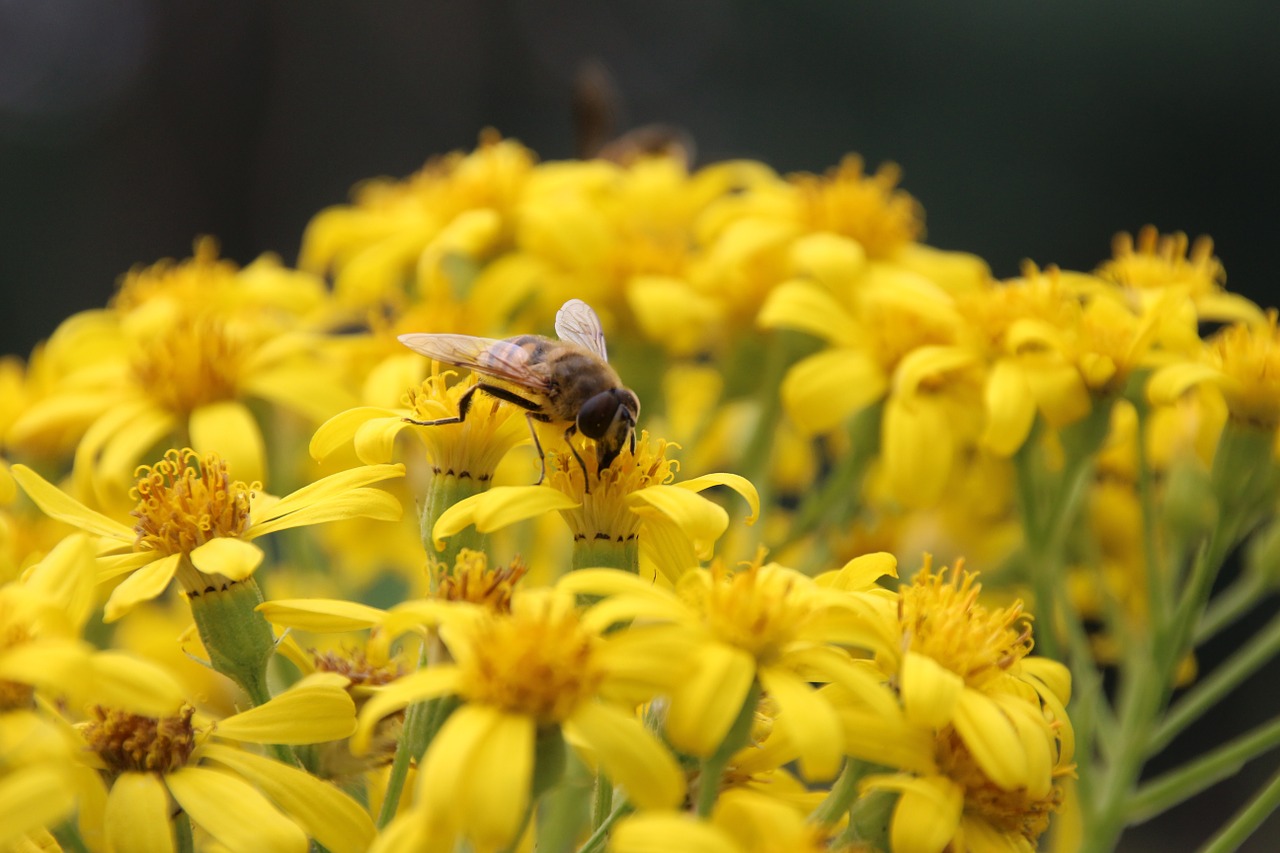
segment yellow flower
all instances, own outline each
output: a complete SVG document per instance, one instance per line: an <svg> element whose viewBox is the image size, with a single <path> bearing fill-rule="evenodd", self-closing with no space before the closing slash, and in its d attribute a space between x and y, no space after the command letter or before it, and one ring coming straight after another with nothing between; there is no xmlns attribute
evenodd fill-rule
<svg viewBox="0 0 1280 853"><path fill-rule="evenodd" d="M625 447L608 468L588 476L571 454L549 453L546 485L499 487L459 502L441 514L432 531L438 549L444 545L442 540L474 524L482 534L552 511L559 511L568 524L574 537L576 566L609 565L636 570L643 558L646 571L674 578L701 559L710 558L714 543L729 526L728 512L698 493L718 484L734 489L750 503L752 524L759 512L759 498L753 486L742 476L724 473L711 474L685 481L675 480L676 461L666 458L668 443L642 432L634 452ZM595 444L584 442L577 448L589 472L597 469Z"/></svg>
<svg viewBox="0 0 1280 853"><path fill-rule="evenodd" d="M403 475L403 465L365 466L326 477L274 502L241 481L232 481L226 463L213 453L202 457L191 449L169 451L164 459L152 466L143 466L134 491L136 524L132 528L82 505L22 464L13 467L13 476L32 500L47 514L99 537L100 581L130 574L112 593L106 604L106 621L120 619L135 603L159 596L176 574L190 597L248 580L263 559L263 550L251 541L270 532L361 515L391 520L399 518L400 506L388 493L367 487L371 483Z"/></svg>
<svg viewBox="0 0 1280 853"><path fill-rule="evenodd" d="M317 421L350 404L350 395L323 364L321 339L304 331L296 314L278 304L296 298L293 274L274 268L250 267L240 271L218 259L211 243L197 244L197 256L177 266L164 261L125 280L115 311L91 314L91 335L77 334L69 363L56 391L36 401L11 427L9 439L20 446L48 431L80 437L75 453L76 486L86 495L92 487L107 504L140 458L157 444L186 442L203 452L218 450L251 480L263 479L266 473L265 444L258 420L245 403L256 398Z"/></svg>
<svg viewBox="0 0 1280 853"><path fill-rule="evenodd" d="M716 563L710 570L694 569L685 573L671 592L633 576L611 570L583 570L567 575L558 586L580 594L605 595L608 606L640 609L650 619L672 623L694 634L681 658L692 668L670 694L665 730L673 746L698 757L709 757L721 746L756 684L771 698L778 710L775 725L797 752L802 772L812 780L834 777L842 762L840 726L835 708L810 685L814 681L842 682L855 692L875 681L838 646L876 648L880 641L869 629L865 609L880 608L891 593L873 590L875 577L895 570L890 555L873 555L855 560L821 584L788 568L758 561L732 573ZM837 586L835 576L848 578L848 587Z"/></svg>
<svg viewBox="0 0 1280 853"><path fill-rule="evenodd" d="M94 801L105 803L100 812L82 815L82 821L104 836L108 849L175 849L173 815L181 813L227 849L308 850L308 836L332 850L363 851L373 839L375 826L363 808L339 789L298 769L227 743L308 744L349 736L354 727L354 706L339 675L311 675L264 705L217 721L199 716L189 704L169 716L147 717L98 706L79 732L90 755L85 760L106 771Z"/></svg>
<svg viewBox="0 0 1280 853"><path fill-rule="evenodd" d="M1113 240L1113 257L1099 266L1097 272L1099 277L1136 292L1145 300L1153 292L1176 290L1190 297L1201 320L1224 322L1259 322L1263 313L1248 299L1224 290L1226 275L1222 264L1213 253L1213 240L1204 234L1189 245L1188 236L1181 232L1163 235L1152 225L1147 225L1138 231L1136 240L1127 232L1118 233Z"/></svg>
<svg viewBox="0 0 1280 853"><path fill-rule="evenodd" d="M33 710L0 712L0 849L17 851L62 848L37 846L37 839L74 813L84 775L76 764L78 745L62 728Z"/></svg>
<svg viewBox="0 0 1280 853"><path fill-rule="evenodd" d="M363 749L380 718L415 702L450 694L462 702L440 729L421 762L417 800L418 818L430 837L465 837L481 852L512 844L531 798L536 755L562 739L625 790L629 800L644 808L674 807L684 795L684 776L674 759L633 713L633 707L672 687L682 670L671 664L682 655L682 636L639 628L608 630L622 616L618 607L578 609L572 594L554 590L516 591L508 614L455 603L440 610L440 638L455 662L430 667L376 691L362 711L353 750Z"/></svg>
<svg viewBox="0 0 1280 853"><path fill-rule="evenodd" d="M470 259L511 241L511 215L534 166L534 154L513 140L505 140L488 130L473 153L456 152L428 162L421 170L404 181L384 180L369 181L358 189L354 205L329 207L315 216L304 233L299 266L312 273L334 272L336 296L346 305L355 307L385 304L403 308L413 291L440 302L440 286L450 284L439 268L453 258Z"/></svg>
<svg viewBox="0 0 1280 853"><path fill-rule="evenodd" d="M1200 361L1169 364L1157 371L1150 380L1147 393L1153 403L1171 404L1190 388L1203 383L1217 390L1225 401L1231 420L1264 431L1275 431L1280 425L1280 331L1277 327L1277 312L1272 308L1261 325L1236 324L1223 328L1205 343Z"/></svg>
<svg viewBox="0 0 1280 853"><path fill-rule="evenodd" d="M1026 657L1032 646L1030 616L1022 612L1020 601L1009 607L990 610L978 603L979 586L974 575L961 570L933 572L929 559L910 585L902 587L900 604L891 624L880 628L881 634L898 638L877 648L876 660L883 672L898 685L905 721L937 731L952 729L985 777L1002 790L1022 789L1043 794L1050 782L1045 772L1059 756L1050 756L1046 743L1026 736L1025 723L1011 708L1021 703L1034 706L1034 718L1042 724L1041 702L1052 711L1056 732L1049 742L1060 738L1063 761L1068 762L1073 751L1071 731L1063 709L1069 696L1069 673L1061 664L1046 659Z"/></svg>
<svg viewBox="0 0 1280 853"><path fill-rule="evenodd" d="M896 164L884 163L871 175L865 174L861 157L850 154L823 178L801 174L792 179L798 191L800 219L812 230L836 233L855 239L871 258L890 258L896 251L923 235L924 211L918 201L897 187L902 172Z"/></svg>

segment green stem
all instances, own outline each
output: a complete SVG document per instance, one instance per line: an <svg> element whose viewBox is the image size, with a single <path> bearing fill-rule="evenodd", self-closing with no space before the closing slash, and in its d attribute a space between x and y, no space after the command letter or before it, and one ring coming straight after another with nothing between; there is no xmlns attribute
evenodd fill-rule
<svg viewBox="0 0 1280 853"><path fill-rule="evenodd" d="M721 777L731 757L748 741L760 697L761 689L757 681L753 681L735 720L731 725L723 741L713 754L701 762L695 813L702 818L709 817L718 797Z"/></svg>
<svg viewBox="0 0 1280 853"><path fill-rule="evenodd" d="M846 816L858 794L859 781L872 770L869 764L852 759L846 759L845 765L826 797L809 816L809 822L825 827L832 827Z"/></svg>
<svg viewBox="0 0 1280 853"><path fill-rule="evenodd" d="M174 827L176 839L175 850L179 853L194 853L194 841L192 828L188 814L184 812L174 819Z"/></svg>
<svg viewBox="0 0 1280 853"><path fill-rule="evenodd" d="M792 544L811 532L824 522L839 524L848 520L859 505L859 489L867 468L879 449L879 427L883 410L883 403L876 403L862 409L850 419L848 430L851 445L848 452L825 479L817 490L810 492L802 504L784 542L777 547L782 548Z"/></svg>
<svg viewBox="0 0 1280 853"><path fill-rule="evenodd" d="M1280 771L1278 771L1250 802L1240 811L1201 849L1201 853L1230 853L1240 848L1243 843L1280 805Z"/></svg>
<svg viewBox="0 0 1280 853"><path fill-rule="evenodd" d="M1271 721L1220 746L1192 761L1143 785L1128 802L1129 820L1134 823L1145 821L1198 794L1220 781L1238 773L1244 763L1280 745L1280 717Z"/></svg>
<svg viewBox="0 0 1280 853"><path fill-rule="evenodd" d="M1197 720L1243 682L1280 653L1280 613L1246 643L1182 696L1180 700L1169 710L1149 741L1148 750L1150 754L1158 753L1188 726Z"/></svg>
<svg viewBox="0 0 1280 853"><path fill-rule="evenodd" d="M441 473L433 475L428 482L423 497L419 519L421 540L427 554L444 566L444 571L452 571L458 553L464 548L482 551L486 536L470 526L448 538L443 551L437 551L433 542L432 531L436 522L445 511L462 500L485 491L489 483L481 483L471 478L461 478ZM435 591L437 581L433 572L431 591Z"/></svg>
<svg viewBox="0 0 1280 853"><path fill-rule="evenodd" d="M609 814L596 828L579 849L577 853L600 853L608 840L613 827L619 819L628 815L634 811L634 807L628 800L624 800L615 806Z"/></svg>
<svg viewBox="0 0 1280 853"><path fill-rule="evenodd" d="M1257 605L1267 591L1264 580L1256 575L1246 575L1214 596L1196 627L1194 643L1198 646L1209 640L1234 623Z"/></svg>
<svg viewBox="0 0 1280 853"><path fill-rule="evenodd" d="M1162 569L1157 546L1156 522L1157 518L1152 482L1152 473L1146 450L1149 425L1149 409L1140 395L1135 407L1137 414L1137 482L1141 511L1142 541L1147 588L1147 597L1153 621L1158 625L1167 618L1171 605L1166 574Z"/></svg>
<svg viewBox="0 0 1280 853"><path fill-rule="evenodd" d="M609 817L613 810L613 784L606 774L601 771L597 771L593 801L592 820L591 825L594 830L598 829Z"/></svg>
<svg viewBox="0 0 1280 853"><path fill-rule="evenodd" d="M69 853L90 853L89 849L83 840L76 820L72 818L59 825L52 833L63 850Z"/></svg>

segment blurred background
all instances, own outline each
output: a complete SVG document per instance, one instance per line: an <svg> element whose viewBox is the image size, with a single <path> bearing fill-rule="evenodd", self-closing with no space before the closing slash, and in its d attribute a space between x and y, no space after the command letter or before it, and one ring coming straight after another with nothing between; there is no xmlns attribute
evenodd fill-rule
<svg viewBox="0 0 1280 853"><path fill-rule="evenodd" d="M928 244L982 255L999 277L1014 275L1022 258L1087 270L1109 256L1112 234L1144 225L1213 236L1231 288L1269 306L1280 302L1272 250L1280 227L1280 52L1274 47L1280 16L1271 2L981 3L711 0L618 4L476 0L351 2L231 0L0 0L0 353L24 355L72 311L104 305L118 277L135 264L189 255L195 235L216 235L226 256L244 264L266 250L293 262L307 219L366 177L412 173L431 155L473 146L485 126L517 138L548 160L575 155L570 92L584 62L604 63L622 99L621 129L661 120L691 133L700 163L741 156L762 160L781 171L825 171L849 151L902 165L905 187L926 207ZM1190 849L1204 840L1273 769L1251 765L1232 781L1126 836L1125 849ZM1257 690L1190 732L1186 745L1217 743L1280 712L1280 667L1256 677ZM1273 818L1251 849L1270 850L1280 826ZM1206 650L1206 668L1234 641Z"/></svg>

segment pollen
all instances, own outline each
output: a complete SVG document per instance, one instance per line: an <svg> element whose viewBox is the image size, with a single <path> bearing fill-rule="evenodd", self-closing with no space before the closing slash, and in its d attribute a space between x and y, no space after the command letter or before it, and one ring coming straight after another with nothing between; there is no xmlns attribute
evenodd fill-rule
<svg viewBox="0 0 1280 853"><path fill-rule="evenodd" d="M936 760L941 771L965 790L965 812L983 818L1003 834L1023 836L1035 848L1037 840L1048 828L1051 815L1061 807L1064 795L1061 784L1053 784L1044 798L1033 797L1024 789L1004 790L994 784L983 772L954 729L948 728L939 734L936 749Z"/></svg>
<svg viewBox="0 0 1280 853"><path fill-rule="evenodd" d="M625 446L610 466L597 474L598 450L594 442L584 442L577 448L588 474L570 452L548 454L547 483L582 503L581 507L563 511L576 540L603 540L623 542L633 539L638 535L641 520L625 499L631 494L653 485L664 485L673 482L680 462L667 458L667 448L679 446L662 439L652 439L646 430L637 439L634 452ZM586 491L588 475L590 479L590 492Z"/></svg>
<svg viewBox="0 0 1280 853"><path fill-rule="evenodd" d="M380 665L374 664L364 652L358 649L321 652L310 650L314 667L317 672L332 672L347 678L353 686L379 686L391 683L403 675L403 668L399 663L392 661Z"/></svg>
<svg viewBox="0 0 1280 853"><path fill-rule="evenodd" d="M145 717L97 706L93 708L93 719L84 725L82 733L87 743L103 760L112 772L174 772L185 765L195 746L196 735L191 723L194 710L190 705L184 707L175 715L158 718Z"/></svg>
<svg viewBox="0 0 1280 853"><path fill-rule="evenodd" d="M458 555L452 571L441 576L435 597L445 600L467 602L480 605L492 611L505 613L511 610L511 597L517 583L528 571L528 567L518 558L505 566L489 569L486 553L463 548Z"/></svg>
<svg viewBox="0 0 1280 853"><path fill-rule="evenodd" d="M964 679L967 685L978 689L1001 675L1031 651L1032 639L1029 614L1024 613L1021 600L1010 606L991 610L977 603L981 588L976 575L963 570L963 561L958 561L955 569L933 572L930 559L926 558L925 564L910 585L903 587L899 607L899 620L903 633L905 648L929 657Z"/></svg>
<svg viewBox="0 0 1280 853"><path fill-rule="evenodd" d="M165 555L187 553L215 537L239 537L249 525L250 500L254 487L231 479L225 462L215 453L201 457L192 449L168 450L162 460L151 466L141 466L137 472L137 482L130 495L138 502L131 514L137 519L135 550L155 550Z"/></svg>
<svg viewBox="0 0 1280 853"><path fill-rule="evenodd" d="M467 685L464 690L470 700L490 704L513 713L531 716L544 725L564 721L580 704L593 696L605 676L594 657L599 639L581 625L571 598L529 595L508 614L494 614L477 625L466 653L456 655Z"/></svg>
<svg viewBox="0 0 1280 853"><path fill-rule="evenodd" d="M1225 284L1225 271L1218 258L1213 255L1213 240L1207 236L1199 236L1192 244L1185 233L1160 235L1154 226L1148 225L1139 231L1136 240L1127 232L1118 233L1113 240L1113 258L1099 266L1098 276L1124 286L1140 289L1186 287L1193 296L1214 292Z"/></svg>
<svg viewBox="0 0 1280 853"><path fill-rule="evenodd" d="M904 245L921 237L924 230L922 207L913 196L897 188L901 170L894 164L882 164L873 175L865 175L863 160L854 154L843 159L840 165L823 177L804 175L792 178L801 193L802 216L812 228L848 236L858 241L870 258L886 258Z"/></svg>

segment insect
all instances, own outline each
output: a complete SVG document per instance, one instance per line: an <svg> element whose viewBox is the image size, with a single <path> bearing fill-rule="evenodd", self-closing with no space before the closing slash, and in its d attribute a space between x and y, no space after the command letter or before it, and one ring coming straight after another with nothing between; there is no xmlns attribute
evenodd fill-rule
<svg viewBox="0 0 1280 853"><path fill-rule="evenodd" d="M570 440L576 432L596 441L599 450L597 474L610 465L626 443L635 451L635 428L641 405L636 394L624 386L616 371L608 364L606 346L599 318L584 301L572 298L557 311L555 326L559 341L538 335L523 335L503 340L456 334L401 334L398 340L411 349L434 360L469 369L488 378L465 391L459 399L457 416L428 421L406 420L425 426L464 422L474 395L481 392L525 409L536 450L543 461L539 484L545 476L545 457L532 421L567 425L563 437L586 474L586 465Z"/></svg>

